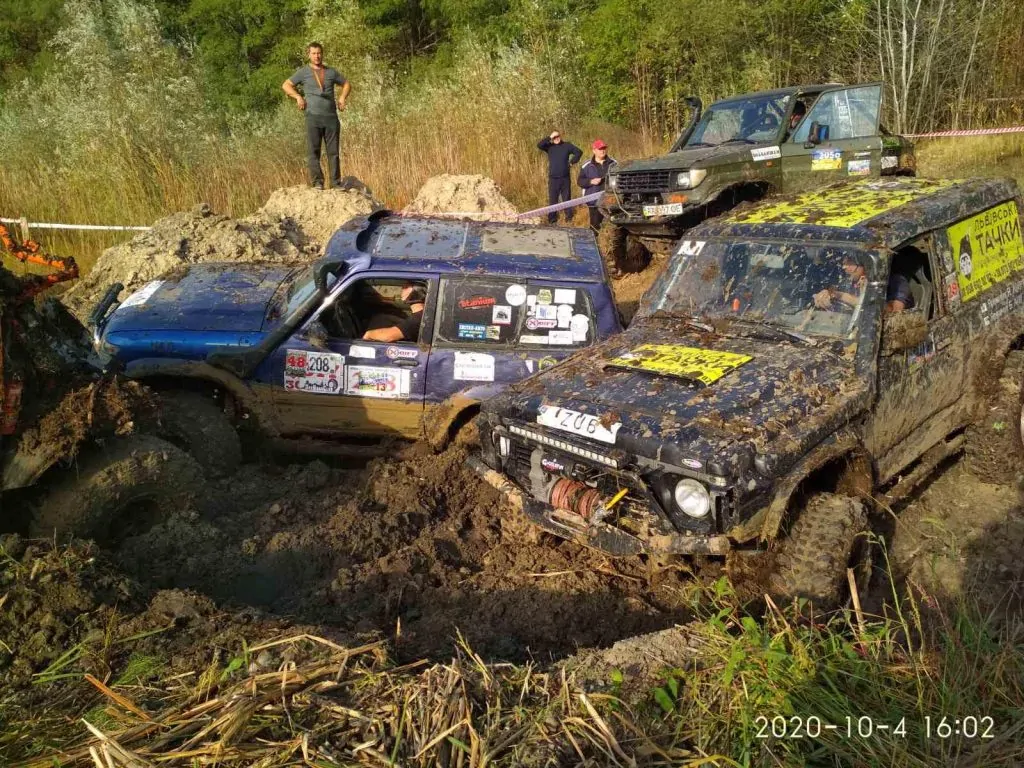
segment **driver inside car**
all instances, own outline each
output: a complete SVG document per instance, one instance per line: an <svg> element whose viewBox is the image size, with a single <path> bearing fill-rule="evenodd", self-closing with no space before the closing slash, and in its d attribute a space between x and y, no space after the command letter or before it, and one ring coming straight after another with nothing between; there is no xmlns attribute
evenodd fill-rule
<svg viewBox="0 0 1024 768"><path fill-rule="evenodd" d="M844 256L842 266L847 279L837 287L826 288L813 295L813 302L815 307L822 310L855 308L859 302L866 284L866 274L864 266L858 263L854 259ZM905 276L895 271L891 271L887 287L886 312L900 312L914 307L914 300L909 281Z"/></svg>
<svg viewBox="0 0 1024 768"><path fill-rule="evenodd" d="M418 339L426 296L425 286L411 282L407 282L402 287L401 296L402 300L409 305L410 313L406 318L402 319L391 316L373 318L368 325L369 329L364 333L362 339L367 340L384 342L411 341L415 343Z"/></svg>

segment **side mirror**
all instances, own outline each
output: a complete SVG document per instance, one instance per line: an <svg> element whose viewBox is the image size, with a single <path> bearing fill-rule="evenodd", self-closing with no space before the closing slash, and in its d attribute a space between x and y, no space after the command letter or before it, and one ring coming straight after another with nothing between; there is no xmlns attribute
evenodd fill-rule
<svg viewBox="0 0 1024 768"><path fill-rule="evenodd" d="M901 312L894 312L883 315L882 322L881 351L883 355L889 355L917 347L924 343L928 340L928 324L923 312L919 310L906 310Z"/></svg>

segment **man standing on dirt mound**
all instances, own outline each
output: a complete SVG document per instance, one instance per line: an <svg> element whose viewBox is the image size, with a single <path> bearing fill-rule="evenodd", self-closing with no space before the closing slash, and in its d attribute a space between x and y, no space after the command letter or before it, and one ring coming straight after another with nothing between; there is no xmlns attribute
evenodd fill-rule
<svg viewBox="0 0 1024 768"><path fill-rule="evenodd" d="M295 100L299 109L305 112L305 118L310 184L315 188L325 188L321 165L322 145L326 147L332 189L341 186L339 149L340 135L340 123L337 112L345 109L351 86L343 75L334 69L323 65L323 46L317 42L311 42L307 49L309 64L300 68L282 84L282 88L289 97ZM340 93L335 94L335 87L340 88ZM301 92L295 86L301 87Z"/></svg>
<svg viewBox="0 0 1024 768"><path fill-rule="evenodd" d="M570 166L579 162L582 156L582 150L570 142L563 141L559 130L555 130L549 136L542 139L538 144L538 148L548 155L549 168L548 177L548 204L552 205L561 201L567 201L572 197ZM550 212L548 216L548 222L553 225L558 219L558 212ZM572 218L571 209L565 211L565 219L568 223Z"/></svg>
<svg viewBox="0 0 1024 768"><path fill-rule="evenodd" d="M577 183L581 187L583 196L604 191L608 172L617 162L608 155L607 145L602 139L597 139L592 142L593 155L591 159L582 165L578 174ZM589 224L595 233L599 230L604 217L596 201L588 202Z"/></svg>

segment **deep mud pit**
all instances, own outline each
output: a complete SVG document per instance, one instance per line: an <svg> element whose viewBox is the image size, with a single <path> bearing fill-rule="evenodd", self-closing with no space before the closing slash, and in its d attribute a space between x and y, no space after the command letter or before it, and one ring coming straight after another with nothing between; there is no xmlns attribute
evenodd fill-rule
<svg viewBox="0 0 1024 768"><path fill-rule="evenodd" d="M465 454L458 447L436 457L417 445L411 458L375 460L364 469L338 469L317 461L302 465L249 465L169 520L116 546L112 558L126 573L151 588L191 588L226 606L255 606L271 614L348 633L378 632L392 640L399 658L448 657L459 632L485 659L557 658L584 646L606 646L622 638L667 627L687 619L688 578L676 572L661 576L653 588L642 565L634 561L615 562L579 546L537 533L464 466Z"/></svg>

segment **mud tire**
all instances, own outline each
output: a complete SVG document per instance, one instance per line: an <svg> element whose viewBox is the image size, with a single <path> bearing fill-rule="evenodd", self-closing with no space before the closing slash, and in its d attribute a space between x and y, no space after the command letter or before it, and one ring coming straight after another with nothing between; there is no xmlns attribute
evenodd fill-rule
<svg viewBox="0 0 1024 768"><path fill-rule="evenodd" d="M967 470L983 482L1008 485L1019 483L1024 470L1024 350L1011 350L1008 354L1001 374L984 403L974 424L967 429L965 450Z"/></svg>
<svg viewBox="0 0 1024 768"><path fill-rule="evenodd" d="M161 394L161 429L160 436L191 454L203 469L206 475L213 478L231 476L242 463L242 449L239 435L226 415L211 397L196 392L184 391L170 391Z"/></svg>
<svg viewBox="0 0 1024 768"><path fill-rule="evenodd" d="M616 279L623 275L622 265L626 259L627 234L624 228L614 224L609 220L605 218L597 234L597 240L598 248L609 276Z"/></svg>
<svg viewBox="0 0 1024 768"><path fill-rule="evenodd" d="M41 502L31 528L32 536L47 538L56 535L60 541L70 537L95 538L101 541L110 538L111 529L132 505L143 503L154 517L162 517L174 510L180 510L203 485L202 469L193 457L165 440L147 435L136 435L116 440L83 456L77 464L56 480L51 490Z"/></svg>
<svg viewBox="0 0 1024 768"><path fill-rule="evenodd" d="M775 570L770 579L771 591L778 597L787 601L797 598L805 598L811 601L817 610L830 610L840 606L845 589L846 571L857 547L858 536L867 529L867 514L863 504L855 498L829 493L821 493L810 497L776 552Z"/></svg>

